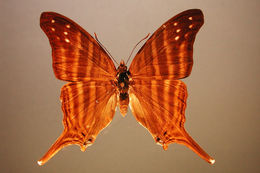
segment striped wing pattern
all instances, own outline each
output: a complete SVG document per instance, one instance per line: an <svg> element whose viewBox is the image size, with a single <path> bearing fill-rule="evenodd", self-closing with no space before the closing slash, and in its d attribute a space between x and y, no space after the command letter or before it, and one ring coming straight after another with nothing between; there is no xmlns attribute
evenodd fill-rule
<svg viewBox="0 0 260 173"><path fill-rule="evenodd" d="M81 146L81 150L85 151L86 147L92 144L95 140L99 132L107 126L111 121L115 113L115 109L117 105L116 89L110 82L92 81L86 82L71 82L63 86L61 90L61 94L60 98L62 103L62 108L64 115L63 123L65 128L61 135L48 151L38 162L41 165L48 161L52 157L62 148L68 145L77 144Z"/></svg>
<svg viewBox="0 0 260 173"><path fill-rule="evenodd" d="M178 79L184 78L190 75L193 63L193 44L197 33L203 24L204 23L204 19L202 11L198 9L191 9L183 12L170 19L159 28L148 40L139 51L131 64L129 69L132 79L129 91L131 109L138 122L147 128L157 143L162 145L165 150L166 150L169 144L174 142L186 145L188 147L209 163L213 164L216 161L208 155L189 135L184 128L187 93L186 87L184 83Z"/></svg>
<svg viewBox="0 0 260 173"><path fill-rule="evenodd" d="M185 11L172 18L162 25L148 40L139 51L130 66L129 70L132 75L133 79L137 78L139 79L143 78L150 79L178 79L187 77L191 73L193 62L193 45L195 38L196 34L204 22L203 13L199 9L194 9Z"/></svg>
<svg viewBox="0 0 260 173"><path fill-rule="evenodd" d="M139 51L135 57L129 69L129 73L124 73L127 80L129 75L129 93L131 109L135 117L140 124L147 128L157 143L161 145L166 150L169 144L175 142L183 144L191 149L208 162L213 164L214 160L188 135L184 128L187 91L185 84L178 79L184 78L190 75L193 63L193 45L196 35L204 21L202 12L197 9L182 12L165 23L153 34ZM107 126L111 121L115 113L115 109L118 104L119 85L117 77L118 72L109 56L91 35L74 22L66 17L53 12L45 12L41 14L40 25L48 37L52 48L53 68L56 77L61 80L70 81L62 87L60 99L62 103L64 131L43 157L38 161L38 165L42 165L55 155L59 150L68 145L75 144L80 145L82 152L94 142L99 132Z"/></svg>
<svg viewBox="0 0 260 173"><path fill-rule="evenodd" d="M68 145L77 144L81 146L81 150L83 151L94 142L99 132L109 124L114 116L117 100L116 88L113 83L116 73L115 66L110 58L104 50L91 35L77 24L68 18L57 13L51 12L45 12L41 14L40 21L40 26L47 36L52 47L53 69L57 79L68 81L70 82L62 87L61 92L62 109L64 116L63 122L64 126L64 130L62 134L43 157L37 162L42 166L62 148Z"/></svg>
<svg viewBox="0 0 260 173"><path fill-rule="evenodd" d="M75 81L98 80L113 80L116 74L116 70L112 60L110 58L100 45L99 45L91 35L77 24L71 20L66 17L56 13L52 12L45 12L41 14L40 21L40 25L42 29L48 37L52 49L53 65L53 69L56 76L59 79L67 81Z"/></svg>
<svg viewBox="0 0 260 173"><path fill-rule="evenodd" d="M134 84L132 84L129 91L130 93L130 103L131 109L134 115L138 122L144 126L151 134L157 143L163 146L166 151L168 144L176 142L185 145L191 149L208 162L211 163L213 160L187 133L184 128L187 93L186 85L182 81L178 80L135 80Z"/></svg>

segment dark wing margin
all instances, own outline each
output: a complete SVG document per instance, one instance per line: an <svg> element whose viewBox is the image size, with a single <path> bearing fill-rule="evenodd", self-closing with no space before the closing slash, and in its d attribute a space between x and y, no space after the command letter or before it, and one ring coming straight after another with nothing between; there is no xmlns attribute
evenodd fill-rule
<svg viewBox="0 0 260 173"><path fill-rule="evenodd" d="M198 9L191 9L193 10L188 10L181 13L172 18L165 23L158 29L154 33L147 41L143 46L138 52L132 62L129 69L133 79L137 78L139 79L143 78L156 79L179 79L184 78L190 75L192 69L193 61L193 44L197 33L204 22L204 19L202 11Z"/></svg>
<svg viewBox="0 0 260 173"><path fill-rule="evenodd" d="M48 37L52 49L53 65L53 69L56 76L59 79L67 81L75 81L98 80L109 80L113 79L116 74L116 70L113 62L106 52L104 50L90 34L77 24L70 19L64 16L57 13L51 12L42 12L40 19L40 25L42 29Z"/></svg>
<svg viewBox="0 0 260 173"><path fill-rule="evenodd" d="M56 154L59 150L68 145L75 144L80 145L82 151L85 151L87 147L94 143L95 140L100 131L109 125L114 115L117 104L117 96L115 87L109 82L103 81L90 81L86 82L71 82L63 86L61 90L61 94L60 98L62 103L62 108L64 116L63 121L64 127L64 131L43 157L38 161L38 165L43 165Z"/></svg>

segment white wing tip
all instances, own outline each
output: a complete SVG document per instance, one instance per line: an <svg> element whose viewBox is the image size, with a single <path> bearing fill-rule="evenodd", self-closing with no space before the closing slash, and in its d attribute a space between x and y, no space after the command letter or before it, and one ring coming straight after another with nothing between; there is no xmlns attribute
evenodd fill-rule
<svg viewBox="0 0 260 173"><path fill-rule="evenodd" d="M42 166L40 165L42 165L42 161L37 161L38 165Z"/></svg>
<svg viewBox="0 0 260 173"><path fill-rule="evenodd" d="M216 162L215 161L214 159L211 159L209 160L212 165Z"/></svg>

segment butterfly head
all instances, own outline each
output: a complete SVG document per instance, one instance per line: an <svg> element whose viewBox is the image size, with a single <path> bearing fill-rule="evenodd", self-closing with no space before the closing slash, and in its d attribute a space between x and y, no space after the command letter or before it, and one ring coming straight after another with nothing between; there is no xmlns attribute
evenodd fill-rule
<svg viewBox="0 0 260 173"><path fill-rule="evenodd" d="M125 63L122 59L120 62L120 66L125 66Z"/></svg>
<svg viewBox="0 0 260 173"><path fill-rule="evenodd" d="M123 73L127 71L127 66L126 66L124 61L122 60L121 60L120 64L117 69L118 74L119 73Z"/></svg>
<svg viewBox="0 0 260 173"><path fill-rule="evenodd" d="M120 67L126 67L125 63L122 59L120 62Z"/></svg>

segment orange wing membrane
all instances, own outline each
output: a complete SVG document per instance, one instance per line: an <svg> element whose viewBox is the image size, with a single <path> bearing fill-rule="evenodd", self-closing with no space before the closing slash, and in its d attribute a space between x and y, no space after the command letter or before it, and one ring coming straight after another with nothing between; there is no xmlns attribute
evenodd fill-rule
<svg viewBox="0 0 260 173"><path fill-rule="evenodd" d="M188 134L184 128L187 92L185 84L178 79L184 78L190 75L193 63L193 44L197 33L204 22L203 13L197 9L191 9L183 12L172 18L162 25L148 40L139 51L133 61L129 68L130 78L130 83L129 92L131 109L138 122L147 128L157 143L162 145L165 150L166 150L169 144L174 142L183 144L190 148L202 158L212 164L216 161L208 155Z"/></svg>
<svg viewBox="0 0 260 173"><path fill-rule="evenodd" d="M112 119L114 115L117 102L117 92L114 80L117 72L112 61L108 55L92 36L73 21L59 14L52 12L45 12L41 14L40 23L41 27L48 37L52 48L53 68L56 78L71 82L63 86L61 93L62 108L64 115L63 123L64 125L64 130L61 135L48 151L38 162L39 165L43 165L62 148L68 145L77 144L81 146L81 150L84 151L86 147L92 144L100 131L108 125Z"/></svg>
<svg viewBox="0 0 260 173"><path fill-rule="evenodd" d="M185 113L187 94L187 90L185 85L182 81L178 80L135 80L134 84L130 86L129 93L130 91L130 103L131 109L137 121L141 123L145 128L147 128L155 140L156 143L162 145L164 150L167 150L168 144L176 142L177 143L183 144L190 148L202 158L213 165L214 159L209 156L187 133L184 128L185 117Z"/></svg>
<svg viewBox="0 0 260 173"><path fill-rule="evenodd" d="M98 80L113 80L116 74L116 70L113 62L107 54L103 49L88 32L83 29L77 24L71 20L66 17L56 13L52 12L45 12L41 14L40 23L41 28L45 32L49 39L52 49L53 65L53 69L56 76L59 79L67 81L75 81Z"/></svg>
<svg viewBox="0 0 260 173"><path fill-rule="evenodd" d="M117 104L117 100L115 87L109 82L93 81L87 82L72 82L67 84L63 86L61 90L61 94L60 98L62 103L62 108L64 115L63 123L65 128L62 134L52 146L49 150L38 162L39 165L42 165L46 162L52 157L62 148L68 145L77 144L81 146L81 150L83 151L94 142L99 132L107 126L111 121L114 115Z"/></svg>
<svg viewBox="0 0 260 173"><path fill-rule="evenodd" d="M185 11L172 18L162 25L148 40L139 51L130 66L129 71L131 74L133 79L137 78L139 79L143 78L164 79L178 79L187 77L191 73L193 62L193 45L195 38L196 34L204 22L202 10L194 9Z"/></svg>
<svg viewBox="0 0 260 173"><path fill-rule="evenodd" d="M165 23L153 34L138 52L128 70L123 60L121 61L119 67L116 69L110 57L103 48L92 36L73 21L59 14L51 12L43 12L40 19L40 26L48 37L52 48L53 68L56 77L61 80L70 81L62 87L60 99L62 103L64 131L43 157L38 161L38 165L42 165L55 155L59 150L68 145L75 144L80 145L82 152L94 142L98 134L111 122L115 112L116 106L119 106L120 112L124 117L127 113L129 101L133 113L138 122L146 128L151 134L157 143L161 145L166 150L169 144L174 142L186 145L206 161L212 164L216 161L208 155L189 135L184 129L187 92L185 84L179 79L184 78L190 75L193 63L193 45L196 35L204 21L202 11L197 9L193 9L182 12Z"/></svg>

